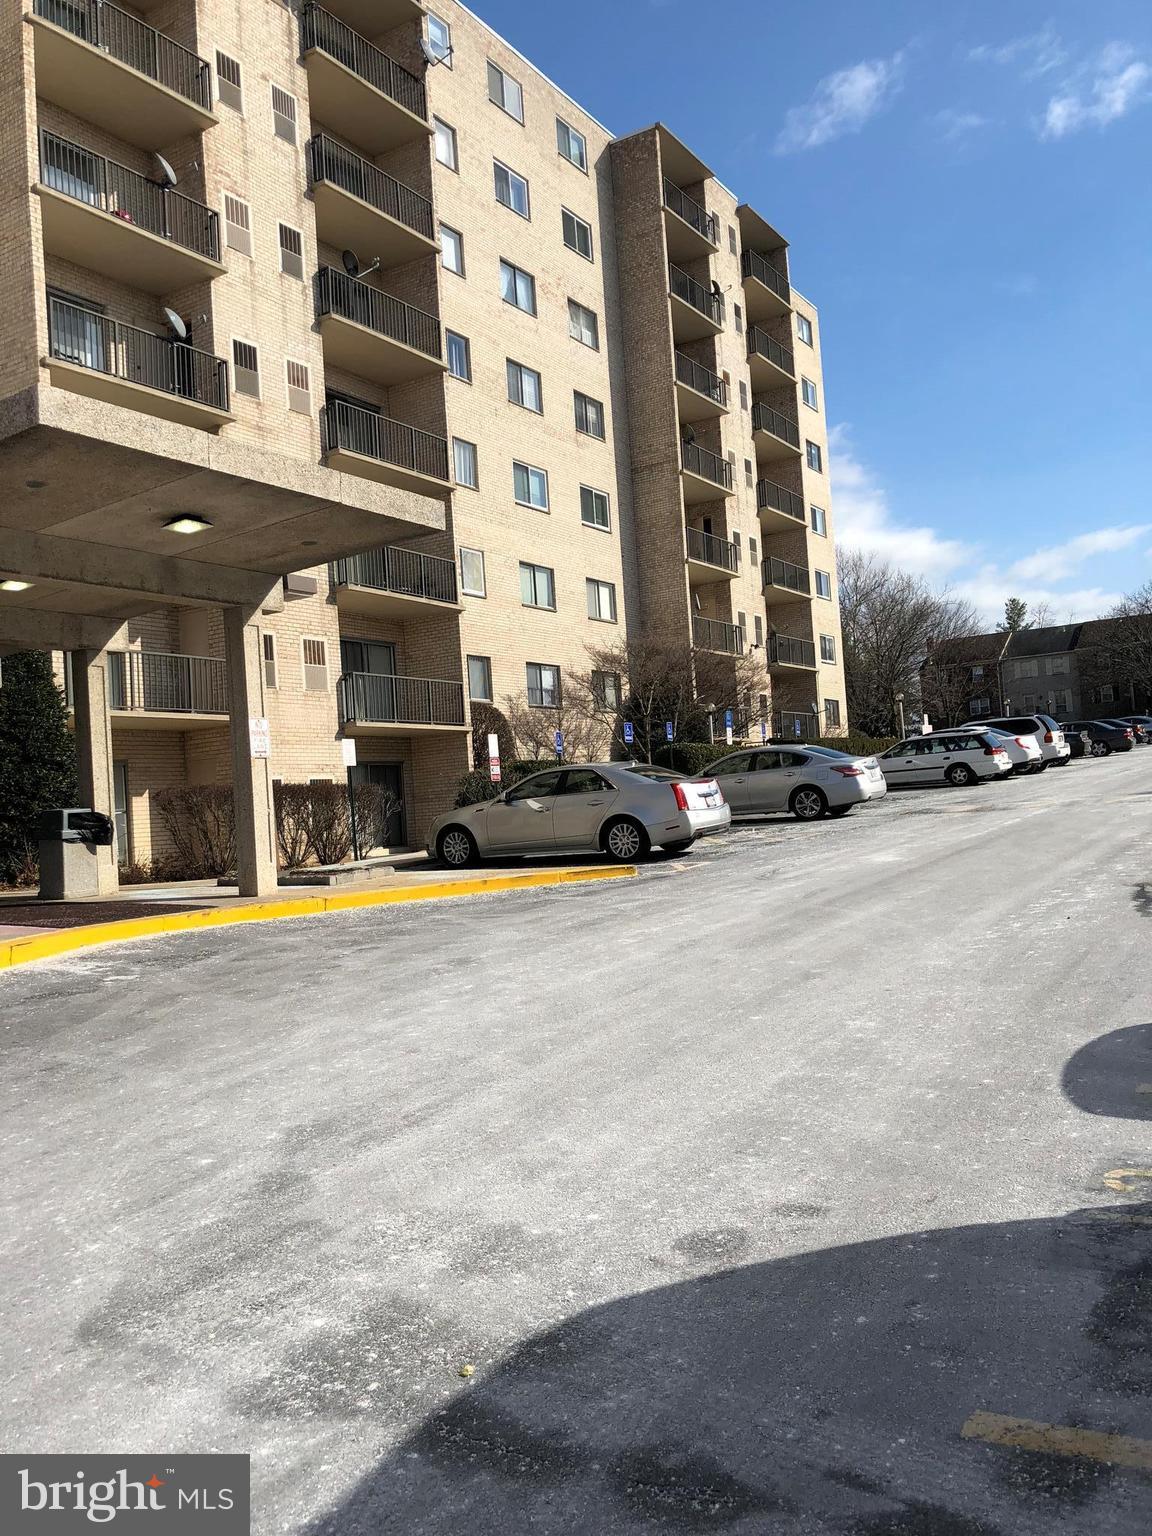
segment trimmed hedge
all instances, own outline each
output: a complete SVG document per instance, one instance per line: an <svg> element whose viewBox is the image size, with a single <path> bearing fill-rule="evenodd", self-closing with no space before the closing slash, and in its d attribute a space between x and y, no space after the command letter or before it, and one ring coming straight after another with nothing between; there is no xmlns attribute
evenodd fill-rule
<svg viewBox="0 0 1152 1536"><path fill-rule="evenodd" d="M737 745L730 746L725 743L693 742L683 742L659 747L653 754L653 762L658 765L671 768L689 774L699 774L707 770L713 763L739 749Z"/></svg>
<svg viewBox="0 0 1152 1536"><path fill-rule="evenodd" d="M499 791L499 786L494 785L487 772L475 771L464 776L459 783L454 803L454 808L462 808L492 800Z"/></svg>

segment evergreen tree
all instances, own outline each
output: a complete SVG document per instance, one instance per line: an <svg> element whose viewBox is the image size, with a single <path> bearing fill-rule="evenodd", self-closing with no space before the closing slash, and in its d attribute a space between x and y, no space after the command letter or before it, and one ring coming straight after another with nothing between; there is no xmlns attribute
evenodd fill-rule
<svg viewBox="0 0 1152 1536"><path fill-rule="evenodd" d="M1003 620L997 626L998 631L1014 633L1030 627L1030 622L1027 617L1028 611L1028 604L1017 597L1012 596L1006 600Z"/></svg>
<svg viewBox="0 0 1152 1536"><path fill-rule="evenodd" d="M29 651L6 656L0 664L0 881L11 882L26 874L37 856L38 822L42 810L76 804L76 747L67 727L67 702L53 675L51 655L47 652Z"/></svg>

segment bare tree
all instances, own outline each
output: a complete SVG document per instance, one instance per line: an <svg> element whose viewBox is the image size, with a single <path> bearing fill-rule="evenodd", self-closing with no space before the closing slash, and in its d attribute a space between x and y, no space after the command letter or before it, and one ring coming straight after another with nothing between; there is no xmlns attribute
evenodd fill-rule
<svg viewBox="0 0 1152 1536"><path fill-rule="evenodd" d="M613 731L612 716L596 708L590 693L583 688L579 676L565 675L558 702L552 706L531 705L524 694L506 697L505 703L507 721L522 758L535 760L554 759L566 762L602 761L610 749ZM559 755L556 748L557 732L561 737L562 751Z"/></svg>
<svg viewBox="0 0 1152 1536"><path fill-rule="evenodd" d="M1114 606L1105 619L1085 627L1088 631L1081 643L1083 650L1080 667L1082 681L1097 690L1104 684L1111 684L1118 696L1133 709L1149 707L1152 702L1152 580Z"/></svg>

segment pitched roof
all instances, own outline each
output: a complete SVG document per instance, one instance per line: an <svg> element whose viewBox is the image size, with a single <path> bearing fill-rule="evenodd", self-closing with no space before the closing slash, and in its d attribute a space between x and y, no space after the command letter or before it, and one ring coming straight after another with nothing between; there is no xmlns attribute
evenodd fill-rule
<svg viewBox="0 0 1152 1536"><path fill-rule="evenodd" d="M1068 652L1075 649L1083 626L1078 624L1038 628L1026 628L1013 632L1008 638L1008 644L1005 657L1029 657Z"/></svg>

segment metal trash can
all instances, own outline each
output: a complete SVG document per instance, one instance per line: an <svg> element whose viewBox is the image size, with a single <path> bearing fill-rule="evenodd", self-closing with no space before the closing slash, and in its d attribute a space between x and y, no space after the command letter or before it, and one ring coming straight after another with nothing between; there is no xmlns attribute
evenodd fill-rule
<svg viewBox="0 0 1152 1536"><path fill-rule="evenodd" d="M90 808L74 807L44 811L41 815L38 829L39 845L40 898L48 900L68 899L99 894L98 849L113 845L114 825L111 818Z"/></svg>

